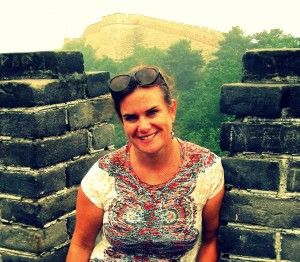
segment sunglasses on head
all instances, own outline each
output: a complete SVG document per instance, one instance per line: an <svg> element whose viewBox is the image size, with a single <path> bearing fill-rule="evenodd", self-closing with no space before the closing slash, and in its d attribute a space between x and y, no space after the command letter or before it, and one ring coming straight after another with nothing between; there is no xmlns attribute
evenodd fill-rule
<svg viewBox="0 0 300 262"><path fill-rule="evenodd" d="M110 91L115 93L120 92L126 90L130 88L135 88L136 86L147 87L152 85L156 83L160 76L161 80L160 83L165 83L164 79L159 70L160 69L149 67L145 67L132 74L124 74L116 76L108 80L108 84Z"/></svg>

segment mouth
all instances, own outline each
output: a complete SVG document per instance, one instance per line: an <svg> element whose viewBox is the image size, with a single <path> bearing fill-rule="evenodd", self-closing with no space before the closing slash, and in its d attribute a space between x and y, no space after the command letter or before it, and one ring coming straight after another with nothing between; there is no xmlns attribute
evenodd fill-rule
<svg viewBox="0 0 300 262"><path fill-rule="evenodd" d="M150 135L141 137L140 135L139 139L145 141L152 139L157 133L158 132L154 133Z"/></svg>

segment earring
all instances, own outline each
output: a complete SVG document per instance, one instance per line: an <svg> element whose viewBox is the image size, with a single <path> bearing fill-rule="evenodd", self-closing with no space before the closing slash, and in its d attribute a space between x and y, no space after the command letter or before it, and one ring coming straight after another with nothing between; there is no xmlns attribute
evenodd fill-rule
<svg viewBox="0 0 300 262"><path fill-rule="evenodd" d="M172 123L171 137L173 140L174 136L174 127Z"/></svg>

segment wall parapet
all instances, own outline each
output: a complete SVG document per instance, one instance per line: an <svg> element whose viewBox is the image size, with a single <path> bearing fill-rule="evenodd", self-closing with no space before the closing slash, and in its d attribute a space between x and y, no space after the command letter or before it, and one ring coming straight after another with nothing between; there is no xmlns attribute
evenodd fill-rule
<svg viewBox="0 0 300 262"><path fill-rule="evenodd" d="M82 54L78 52L35 52L25 53L0 54L0 207L1 211L0 222L0 261L44 261L65 261L69 243L74 229L75 217L75 206L77 189L84 175L96 160L113 148L113 142L114 132L113 125L106 123L113 115L113 108L107 85L107 81L110 77L108 72L84 72L84 63Z"/></svg>
<svg viewBox="0 0 300 262"><path fill-rule="evenodd" d="M222 113L234 115L236 120L223 123L221 129L221 148L229 152L228 156L222 158L225 174L226 192L221 212L220 245L222 253L221 262L236 261L300 261L300 222L300 105L299 101L300 83L300 49L261 49L247 51L243 57L243 69L242 82L223 85L221 91L220 109Z"/></svg>

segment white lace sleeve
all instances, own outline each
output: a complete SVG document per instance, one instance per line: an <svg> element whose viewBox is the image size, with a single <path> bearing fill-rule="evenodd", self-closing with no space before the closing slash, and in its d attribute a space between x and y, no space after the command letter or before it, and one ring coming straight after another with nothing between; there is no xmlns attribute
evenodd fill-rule
<svg viewBox="0 0 300 262"><path fill-rule="evenodd" d="M81 183L81 185L82 189L85 194L96 206L100 208L104 208L107 203L108 197L109 196L113 193L114 193L114 178L110 176L107 172L99 168L98 163L97 161L90 169L83 179Z"/></svg>
<svg viewBox="0 0 300 262"><path fill-rule="evenodd" d="M209 193L208 199L210 199L212 198L219 193L222 188L224 185L224 171L221 162L221 158L217 156L216 161L212 166L208 168L207 172L209 172L209 177L211 184L211 189Z"/></svg>

